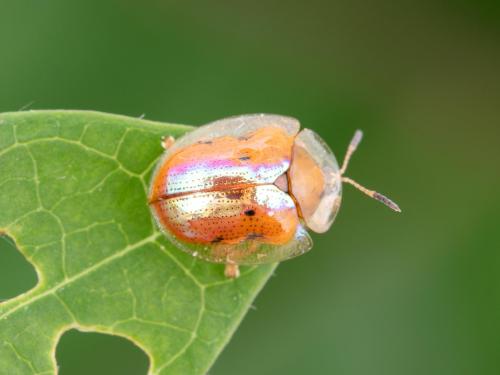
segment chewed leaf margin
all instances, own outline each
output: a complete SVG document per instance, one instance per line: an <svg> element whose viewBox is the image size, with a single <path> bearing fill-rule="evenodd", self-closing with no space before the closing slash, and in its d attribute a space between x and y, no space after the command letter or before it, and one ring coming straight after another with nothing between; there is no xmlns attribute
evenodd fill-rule
<svg viewBox="0 0 500 375"><path fill-rule="evenodd" d="M12 237L21 252L37 271L39 282L32 290L0 304L0 360L3 372L21 374L47 374L57 372L55 349L62 334L71 329L115 334L131 340L150 357L150 374L205 373L228 341L258 292L272 273L276 265L244 268L240 279L233 281L224 279L221 266L198 261L178 250L158 232L147 209L146 197L150 174L161 152L160 137L164 135L178 136L191 129L185 126L165 124L126 117L85 111L31 111L0 114L0 231Z"/></svg>

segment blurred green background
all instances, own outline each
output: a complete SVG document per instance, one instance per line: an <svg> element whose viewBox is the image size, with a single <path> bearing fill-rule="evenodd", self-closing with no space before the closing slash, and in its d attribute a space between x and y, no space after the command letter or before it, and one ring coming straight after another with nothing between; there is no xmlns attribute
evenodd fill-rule
<svg viewBox="0 0 500 375"><path fill-rule="evenodd" d="M365 130L365 140L351 163L348 175L391 196L404 210L399 216L347 186L340 214L331 232L317 237L314 250L307 255L282 264L209 374L500 374L500 172L500 3L483 1L317 1L230 1L92 0L78 1L56 0L0 0L0 111L51 108L91 109L178 123L201 124L230 115L258 112L281 113L299 118L303 125L319 132L341 158L356 127ZM147 374L147 359L141 351L122 339L74 332L64 335L57 354L62 374ZM0 299L9 298L31 287L36 279L33 271L7 240L0 241Z"/></svg>

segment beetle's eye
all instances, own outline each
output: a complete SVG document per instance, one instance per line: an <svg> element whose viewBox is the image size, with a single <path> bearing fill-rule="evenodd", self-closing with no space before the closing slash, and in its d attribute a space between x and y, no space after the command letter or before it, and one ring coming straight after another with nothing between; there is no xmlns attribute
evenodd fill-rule
<svg viewBox="0 0 500 375"><path fill-rule="evenodd" d="M301 214L308 228L315 232L322 233L328 230L332 223L340 206L341 196L341 182L338 165L335 156L326 143L314 132L308 129L304 129L296 136L293 148L292 163L289 172L291 192L299 206Z"/></svg>

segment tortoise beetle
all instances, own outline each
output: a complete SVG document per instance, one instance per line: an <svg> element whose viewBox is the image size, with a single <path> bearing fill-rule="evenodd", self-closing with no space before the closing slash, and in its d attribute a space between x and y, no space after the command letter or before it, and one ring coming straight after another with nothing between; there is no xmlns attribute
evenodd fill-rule
<svg viewBox="0 0 500 375"><path fill-rule="evenodd" d="M314 132L308 129L301 130L297 119L277 115L257 114L238 116L219 120L200 127L175 141L170 137L163 140L162 144L165 150L154 171L149 193L149 206L158 225L167 237L181 249L205 261L226 264L225 276L234 278L239 275L239 265L250 265L282 261L303 254L312 248L312 241L306 229L319 233L327 232L333 222L341 203L342 183L348 183L399 213L399 207L387 197L366 188L344 175L350 159L362 138L361 130L356 131L340 168L333 153L325 142Z"/></svg>

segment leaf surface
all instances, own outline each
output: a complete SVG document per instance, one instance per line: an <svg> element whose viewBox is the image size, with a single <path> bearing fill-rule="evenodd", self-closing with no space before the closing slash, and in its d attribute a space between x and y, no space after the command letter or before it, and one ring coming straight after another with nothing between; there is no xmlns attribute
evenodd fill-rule
<svg viewBox="0 0 500 375"><path fill-rule="evenodd" d="M57 372L55 350L61 335L69 329L107 333L127 338L143 349L150 359L150 374L204 374L228 341L258 292L272 273L275 265L242 268L242 277L234 281L224 279L222 266L199 261L173 247L155 227L146 202L149 179L156 161L161 154L160 138L164 135L178 136L191 129L186 126L159 123L126 117L86 111L32 111L0 114L0 232L12 238L21 252L36 270L39 281L35 288L10 300L0 303L0 374L52 374Z"/></svg>

